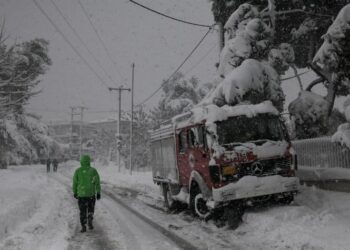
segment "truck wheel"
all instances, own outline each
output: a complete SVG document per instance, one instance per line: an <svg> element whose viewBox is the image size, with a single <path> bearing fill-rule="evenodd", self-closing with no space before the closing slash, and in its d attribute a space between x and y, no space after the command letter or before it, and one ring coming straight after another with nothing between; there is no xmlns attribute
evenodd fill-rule
<svg viewBox="0 0 350 250"><path fill-rule="evenodd" d="M202 194L200 193L199 193L195 196L194 201L194 208L197 215L201 218L205 218L210 214L210 210L208 208L206 204L206 200L204 199Z"/></svg>
<svg viewBox="0 0 350 250"><path fill-rule="evenodd" d="M241 203L233 202L235 203L232 203L226 207L225 208L225 213L227 220L227 221L229 228L234 230L234 229L238 228L239 225L242 221L242 217L244 213L243 207Z"/></svg>
<svg viewBox="0 0 350 250"><path fill-rule="evenodd" d="M292 201L293 203L294 197L294 196L291 192L291 194L286 195L278 201L279 203L285 205L289 205Z"/></svg>

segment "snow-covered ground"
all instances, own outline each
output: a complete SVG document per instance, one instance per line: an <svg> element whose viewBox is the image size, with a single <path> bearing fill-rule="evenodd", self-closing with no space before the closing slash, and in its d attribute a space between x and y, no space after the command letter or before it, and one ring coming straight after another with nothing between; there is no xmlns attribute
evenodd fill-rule
<svg viewBox="0 0 350 250"><path fill-rule="evenodd" d="M301 192L296 198L295 202L288 206L281 206L277 205L247 210L243 218L243 222L239 228L233 231L225 227L217 227L213 221L205 222L191 216L185 210L179 213L169 214L162 209L162 201L158 186L154 185L150 172L135 173L130 175L128 171L118 172L117 166L96 166L100 173L103 184L102 188L113 192L128 205L164 228L183 238L202 249L338 249L349 249L350 241L350 194L337 192L325 191L314 188L302 187ZM72 197L71 190L63 183L70 184L70 178L76 163L70 163L60 167L59 172L47 174L44 166L19 166L0 171L0 249L141 249L176 249L176 247L156 230L152 230L144 223L138 222L135 216L105 196L97 203L95 216L96 230L83 234L79 233L79 225L76 202Z"/></svg>

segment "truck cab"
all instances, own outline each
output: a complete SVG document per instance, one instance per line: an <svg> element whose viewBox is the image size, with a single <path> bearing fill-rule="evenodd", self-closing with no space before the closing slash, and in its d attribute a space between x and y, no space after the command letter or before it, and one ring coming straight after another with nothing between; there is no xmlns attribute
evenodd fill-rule
<svg viewBox="0 0 350 250"><path fill-rule="evenodd" d="M164 136L163 140L153 132L152 147L153 156L158 165L154 167L153 175L155 183L162 184L167 200L176 200L186 203L201 217L205 217L218 207L232 207L254 202L258 200L269 199L281 200L287 203L292 201L294 193L298 190L298 178L294 176L297 169L297 159L293 149L283 119L269 101L254 105L239 105L231 107L225 106L221 108L213 105L208 107L201 107L185 114L174 117L168 128L167 154L162 149L162 145L166 145ZM160 174L159 170L171 166L169 170ZM158 149L158 156L154 153Z"/></svg>

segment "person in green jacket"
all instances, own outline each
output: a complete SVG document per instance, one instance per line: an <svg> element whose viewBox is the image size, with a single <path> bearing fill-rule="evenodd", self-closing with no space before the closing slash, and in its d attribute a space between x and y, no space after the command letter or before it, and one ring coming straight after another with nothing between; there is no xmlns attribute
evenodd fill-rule
<svg viewBox="0 0 350 250"><path fill-rule="evenodd" d="M95 203L96 199L99 200L101 196L100 194L101 190L100 183L100 178L98 173L96 169L92 167L90 163L91 161L89 155L82 155L80 162L81 166L77 169L75 171L73 178L73 192L74 196L78 201L79 208L80 212L80 222L82 227L81 232L86 232L86 222L90 230L94 229L92 224L94 212Z"/></svg>

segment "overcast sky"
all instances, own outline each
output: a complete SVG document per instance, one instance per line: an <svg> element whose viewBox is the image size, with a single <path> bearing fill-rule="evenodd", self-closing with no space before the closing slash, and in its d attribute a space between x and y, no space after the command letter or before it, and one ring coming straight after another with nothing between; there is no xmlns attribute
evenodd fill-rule
<svg viewBox="0 0 350 250"><path fill-rule="evenodd" d="M36 0L53 20L58 27L105 81L109 85L115 87L122 84L129 87L131 79L131 64L135 61L135 104L139 103L151 94L178 66L208 29L175 22L138 7L126 0L81 0L106 47L116 65L111 61L81 8L77 0L53 0L77 31L91 51L114 81L112 82L81 43L56 10L50 0ZM6 20L6 31L11 37L8 43L25 41L38 37L50 40L49 53L53 63L46 75L43 76L40 86L44 91L30 101L29 110L42 114L45 120L54 120L69 119L69 106L84 105L89 108L86 118L93 119L102 118L111 114L94 112L116 109L116 93L111 94L107 89L71 48L34 4L32 0L0 0L0 16ZM213 18L210 9L210 3L206 0L139 0L144 4L167 14L195 22L207 24L213 24ZM195 75L203 82L211 78L215 71L214 64L218 59L217 38L217 34L213 31L206 39L198 50L184 66L182 72L192 69L187 76ZM123 107L130 109L130 93L123 93ZM154 105L158 99L157 96L147 102L148 107ZM200 64L196 63L211 50L211 52Z"/></svg>
<svg viewBox="0 0 350 250"><path fill-rule="evenodd" d="M80 36L108 74L103 71L72 31L56 10L50 0L36 0L67 38L110 87L123 85L130 88L131 78L131 64L135 61L135 104L139 103L149 96L156 89L160 86L162 79L166 79L179 65L205 33L208 29L180 23L160 16L139 7L126 0L80 0L87 11L93 24L97 29L99 35L105 44L110 57L107 54L85 15L77 0L53 0ZM43 92L31 100L27 110L41 114L45 121L70 120L70 106L83 105L89 108L86 112L85 119L90 120L106 118L115 114L103 112L115 110L117 106L116 92L110 94L108 90L72 49L35 5L32 0L0 0L0 16L6 20L6 33L10 35L9 44L28 40L39 37L50 41L49 54L53 63L48 72L43 76L39 88L43 88ZM213 20L209 0L137 0L141 3L169 15L197 23L212 24ZM214 64L218 61L217 32L213 30L199 48L181 70L188 77L194 75L200 79L201 83L211 81L215 72ZM296 97L298 90L298 86L295 79L283 83L288 102ZM123 95L123 109L130 109L130 94L126 91ZM145 107L149 109L159 100L159 94L146 103ZM313 78L309 76L305 76L308 82Z"/></svg>

